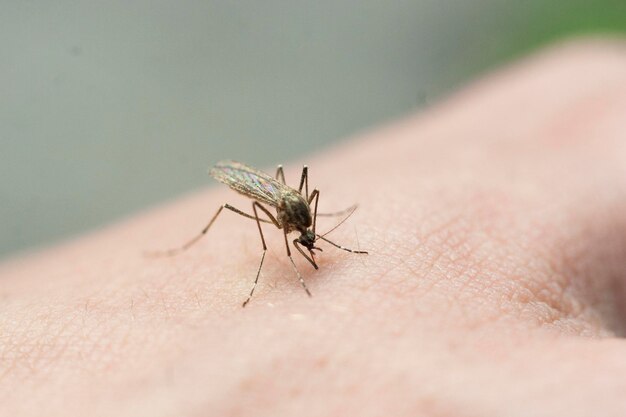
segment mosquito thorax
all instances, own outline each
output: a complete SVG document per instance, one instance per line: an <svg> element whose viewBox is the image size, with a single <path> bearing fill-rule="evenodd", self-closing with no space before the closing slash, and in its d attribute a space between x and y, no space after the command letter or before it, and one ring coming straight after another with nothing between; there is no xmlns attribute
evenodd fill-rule
<svg viewBox="0 0 626 417"><path fill-rule="evenodd" d="M293 193L284 194L281 199L277 207L277 219L288 234L293 230L297 230L304 234L311 225L312 221L311 211L308 203L300 194L294 191Z"/></svg>

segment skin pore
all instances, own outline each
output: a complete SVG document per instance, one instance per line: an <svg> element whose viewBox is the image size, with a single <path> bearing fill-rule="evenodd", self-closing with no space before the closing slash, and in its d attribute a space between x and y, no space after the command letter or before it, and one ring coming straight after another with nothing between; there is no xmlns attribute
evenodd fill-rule
<svg viewBox="0 0 626 417"><path fill-rule="evenodd" d="M318 240L317 271L297 255L295 260L313 296L306 297L286 257L282 232L271 225L262 225L269 249L258 285L248 306L241 308L254 278L262 250L255 221L225 212L201 241L185 253L167 259L146 259L141 252L175 246L196 233L225 201L251 213L251 202L222 187L215 187L73 241L0 265L0 414L16 416L297 416L623 416L626 407L626 167L626 47L622 41L587 40L565 44L489 76L429 110L308 159L310 185L321 190L320 211L337 211L358 202L359 210L329 237L341 244L370 252L364 256L347 253ZM295 163L285 168L287 183L296 187L302 164ZM320 233L330 229L338 219L318 218Z"/></svg>

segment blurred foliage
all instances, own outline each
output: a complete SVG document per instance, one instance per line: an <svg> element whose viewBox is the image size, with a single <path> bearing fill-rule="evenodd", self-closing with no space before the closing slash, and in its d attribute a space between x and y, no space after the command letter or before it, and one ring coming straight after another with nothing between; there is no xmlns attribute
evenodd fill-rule
<svg viewBox="0 0 626 417"><path fill-rule="evenodd" d="M451 71L440 80L449 85L456 85L466 79L482 72L486 69L497 66L559 39L587 35L617 35L626 33L626 0L523 0L514 2L506 1L495 2L479 9L482 15L477 21L467 23L479 29L484 23L494 25L498 30L484 32L488 37L478 44L469 45L465 53L465 65L450 66ZM496 22L486 23L483 19Z"/></svg>

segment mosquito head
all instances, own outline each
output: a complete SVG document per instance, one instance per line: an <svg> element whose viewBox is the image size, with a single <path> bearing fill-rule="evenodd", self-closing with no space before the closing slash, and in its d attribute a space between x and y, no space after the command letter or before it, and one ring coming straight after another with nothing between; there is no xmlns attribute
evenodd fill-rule
<svg viewBox="0 0 626 417"><path fill-rule="evenodd" d="M298 239L298 243L305 247L310 251L314 250L319 250L321 251L322 249L314 246L314 244L316 240L316 236L314 232L309 229L304 232L303 231Z"/></svg>

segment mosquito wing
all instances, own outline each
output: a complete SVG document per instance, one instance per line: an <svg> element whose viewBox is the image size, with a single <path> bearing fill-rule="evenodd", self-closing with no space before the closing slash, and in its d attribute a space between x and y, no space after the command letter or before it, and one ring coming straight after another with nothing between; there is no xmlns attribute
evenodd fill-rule
<svg viewBox="0 0 626 417"><path fill-rule="evenodd" d="M267 174L241 163L233 161L219 161L208 173L217 180L227 185L234 190L246 196L275 207L278 205L281 195L292 190L288 187Z"/></svg>

